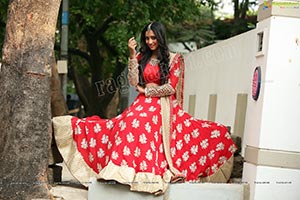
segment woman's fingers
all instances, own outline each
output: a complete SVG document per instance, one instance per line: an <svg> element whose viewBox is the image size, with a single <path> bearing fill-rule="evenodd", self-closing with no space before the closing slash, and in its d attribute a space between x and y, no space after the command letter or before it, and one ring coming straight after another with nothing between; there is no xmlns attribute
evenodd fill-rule
<svg viewBox="0 0 300 200"><path fill-rule="evenodd" d="M133 37L129 39L128 42L128 46L130 53L130 58L134 58L136 54L136 51L137 43L134 37Z"/></svg>
<svg viewBox="0 0 300 200"><path fill-rule="evenodd" d="M134 37L133 37L129 39L128 42L128 46L131 48L135 48L137 45L137 43Z"/></svg>

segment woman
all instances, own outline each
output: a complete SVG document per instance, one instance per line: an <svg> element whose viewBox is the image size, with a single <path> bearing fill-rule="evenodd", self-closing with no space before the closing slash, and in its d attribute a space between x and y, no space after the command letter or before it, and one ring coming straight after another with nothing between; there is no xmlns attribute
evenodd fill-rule
<svg viewBox="0 0 300 200"><path fill-rule="evenodd" d="M123 113L112 119L102 119L97 116L88 117L83 119L69 116L57 117L53 119L56 140L59 149L69 169L76 178L83 183L88 181L91 176L106 180L114 180L129 185L131 190L160 194L164 192L170 182L195 181L226 182L230 176L232 166L233 154L236 148L225 126L212 122L193 118L182 109L182 97L184 64L182 56L169 52L166 41L165 30L161 23L153 22L144 27L141 34L141 48L137 54L136 49L137 44L134 38L129 39L128 44L130 55L128 69L128 78L131 85L135 86L139 94L134 101Z"/></svg>

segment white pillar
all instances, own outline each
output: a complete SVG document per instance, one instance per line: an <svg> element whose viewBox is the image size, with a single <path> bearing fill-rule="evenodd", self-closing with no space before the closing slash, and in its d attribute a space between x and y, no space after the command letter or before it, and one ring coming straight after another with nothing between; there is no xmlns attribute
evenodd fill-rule
<svg viewBox="0 0 300 200"><path fill-rule="evenodd" d="M261 80L252 84L255 85L260 82L260 91L257 100L251 97L248 100L244 142L246 144L245 153L245 160L243 174L243 181L250 183L250 199L260 200L271 199L276 200L283 199L296 200L300 199L300 105L300 1L260 1L260 5L258 14L257 35L256 61L253 67L253 74L256 68L259 68ZM253 95L257 90L253 89Z"/></svg>

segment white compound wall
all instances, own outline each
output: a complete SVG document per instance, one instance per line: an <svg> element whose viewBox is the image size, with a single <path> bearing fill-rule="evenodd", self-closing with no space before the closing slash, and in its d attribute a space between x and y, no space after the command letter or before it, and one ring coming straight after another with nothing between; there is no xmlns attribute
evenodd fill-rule
<svg viewBox="0 0 300 200"><path fill-rule="evenodd" d="M184 108L189 111L193 110L196 118L209 119L210 99L211 94L216 95L215 114L214 120L221 123L236 128L236 116L238 107L237 100L238 94L248 94L245 120L238 123L244 123L244 128L242 133L232 130L232 133L243 137L243 145L242 154L245 158L243 174L243 181L250 184L250 199L260 200L271 199L283 199L296 200L300 199L300 142L300 18L286 16L288 12L284 7L285 16L277 16L264 17L257 25L256 29L213 45L185 55L186 64L185 81L185 95ZM252 97L252 81L253 73L256 67L261 67L261 83L260 94L256 102ZM258 48L261 34L263 34L261 50Z"/></svg>

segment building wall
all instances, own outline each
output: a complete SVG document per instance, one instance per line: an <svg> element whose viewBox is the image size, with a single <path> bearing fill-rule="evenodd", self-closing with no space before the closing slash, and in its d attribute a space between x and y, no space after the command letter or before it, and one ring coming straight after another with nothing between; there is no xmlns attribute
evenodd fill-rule
<svg viewBox="0 0 300 200"><path fill-rule="evenodd" d="M235 127L237 103L238 94L251 94L251 86L252 82L253 66L255 62L256 36L256 29L220 42L202 49L195 51L185 55L185 75L184 98L184 107L186 111L194 111L194 116L198 118L212 120L232 127L233 134L242 136L244 132L236 132ZM214 119L209 119L209 106L211 110L209 103L210 95L213 95L216 94L216 103L215 110L216 110ZM195 101L195 105L191 105L190 98L194 95Z"/></svg>
<svg viewBox="0 0 300 200"><path fill-rule="evenodd" d="M261 127L261 131L259 145L260 148L275 149L280 150L300 152L300 146L298 141L300 141L300 132L298 124L300 120L300 45L300 18L278 17L272 17L260 22L265 24L269 27L268 46L266 53L265 58L260 58L265 60L264 71L263 69L265 75L262 94L264 94Z"/></svg>

